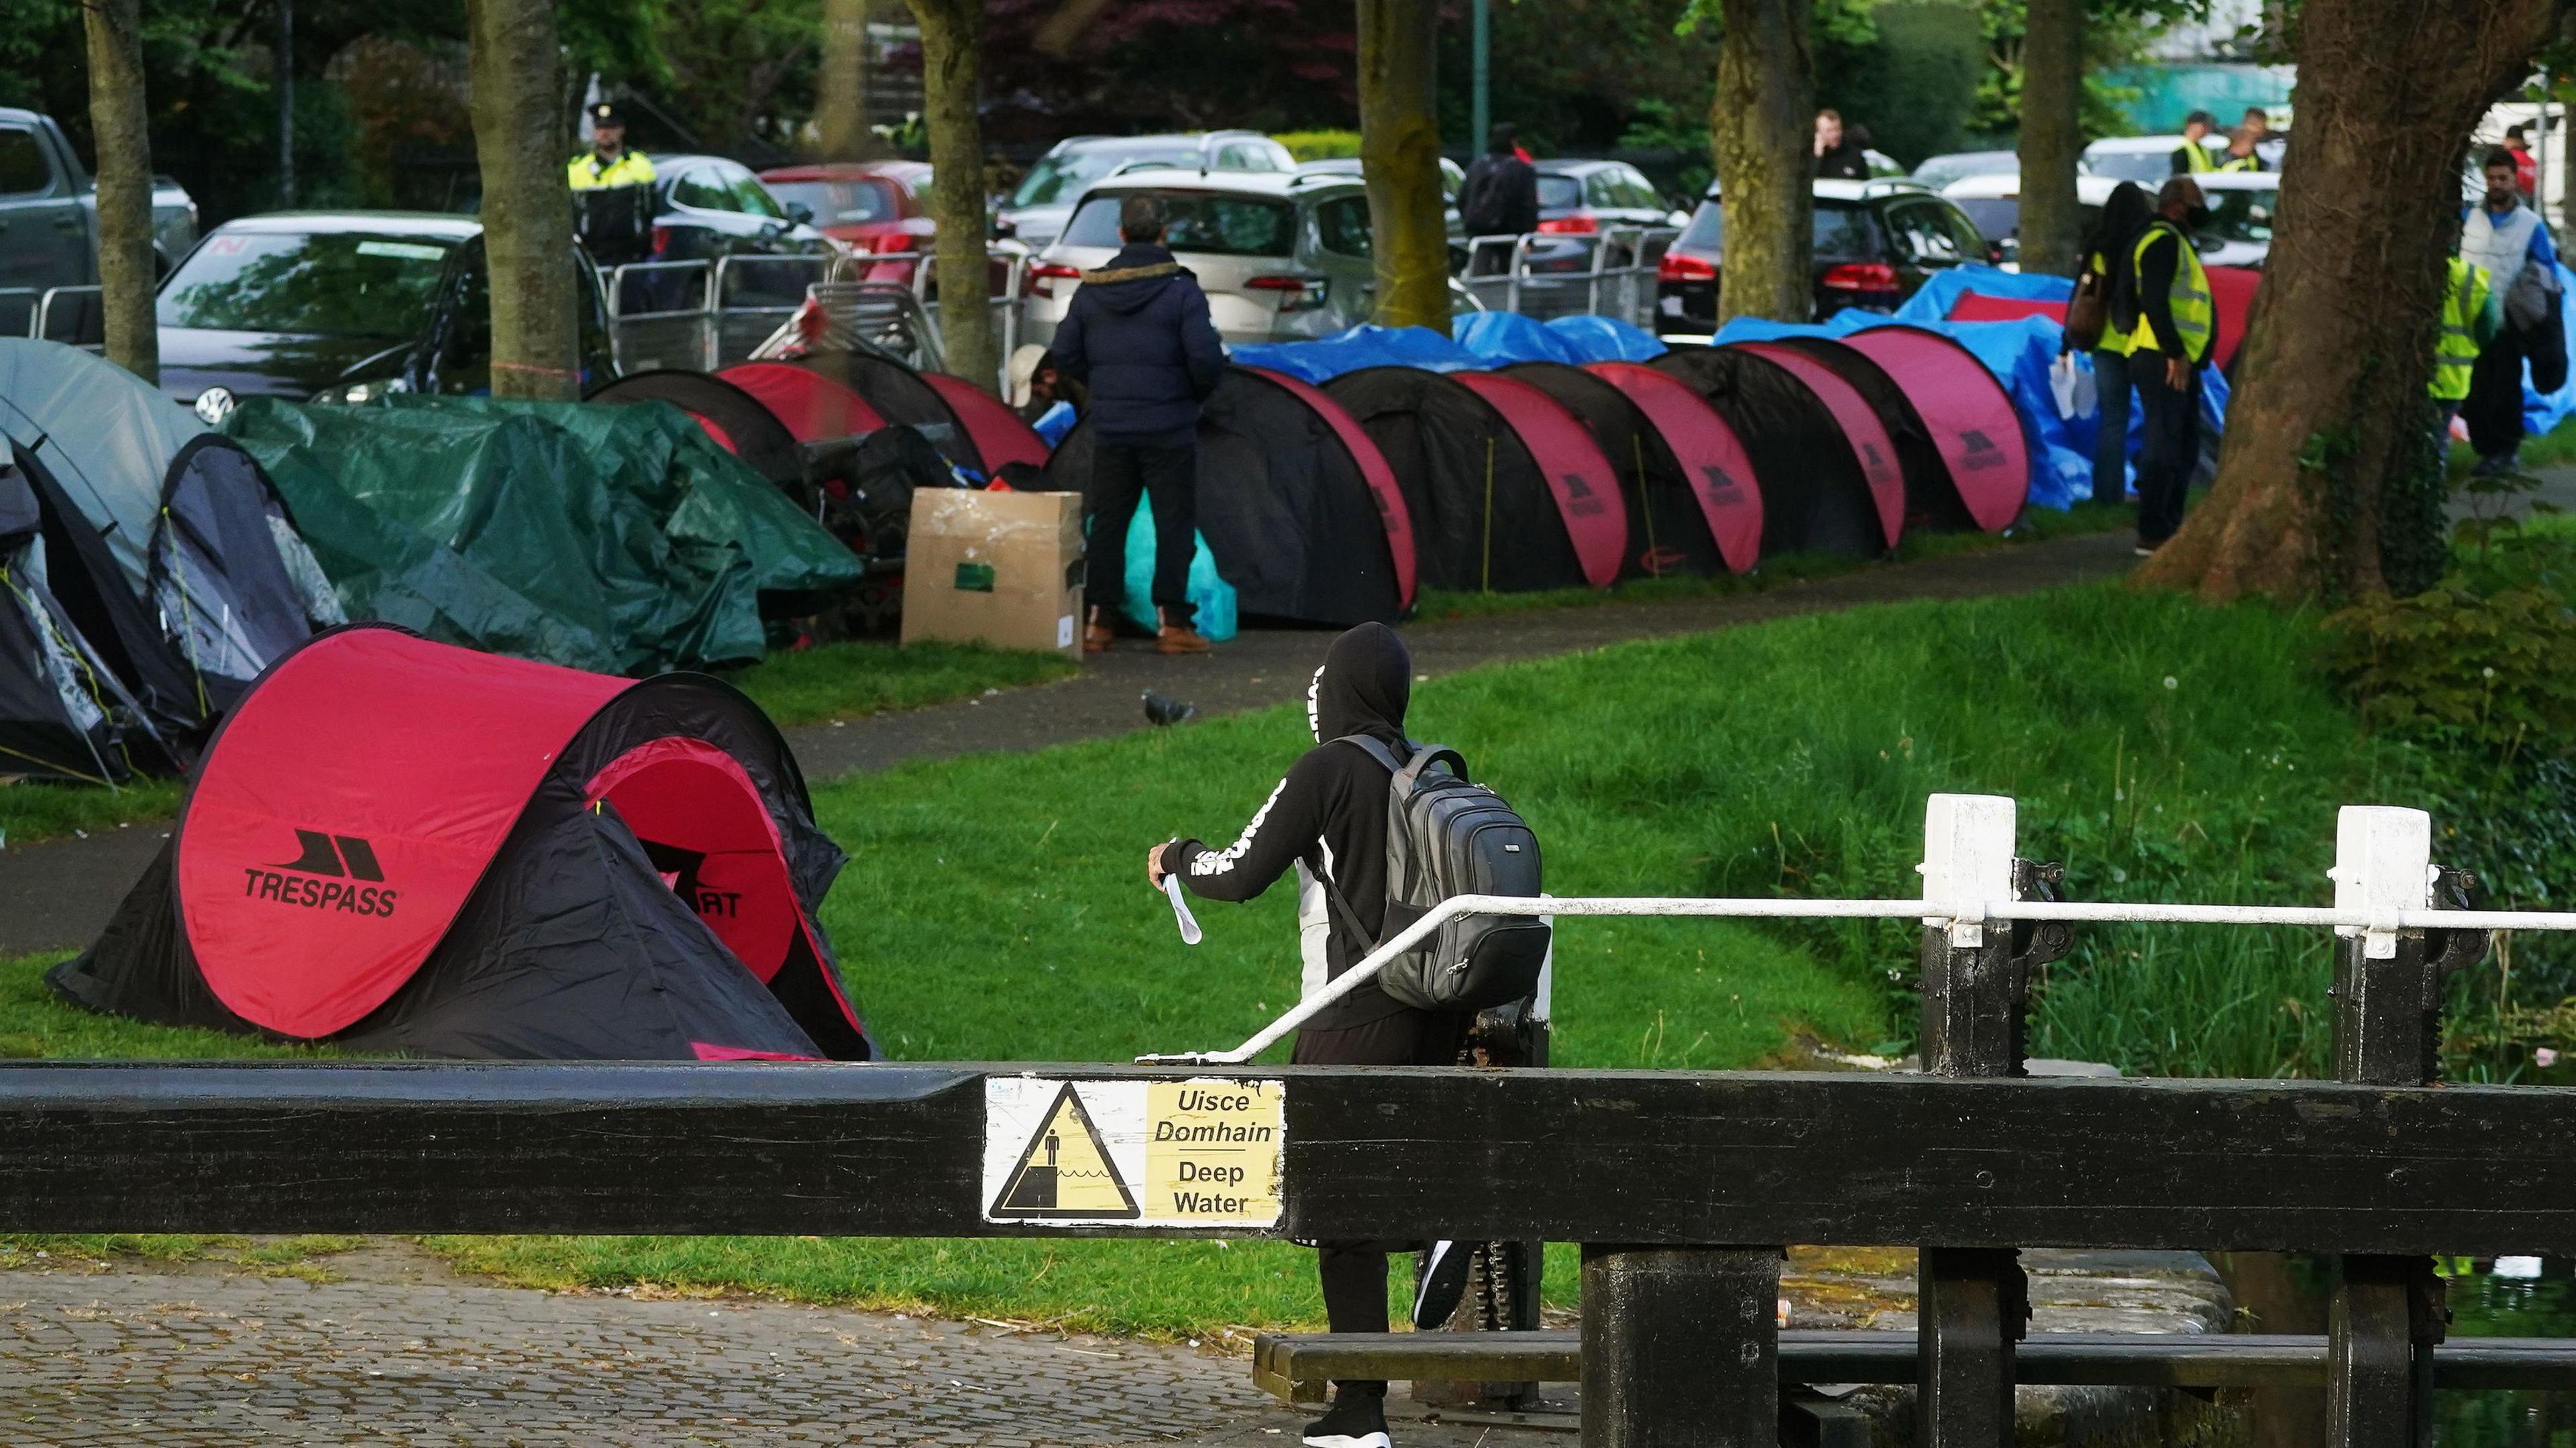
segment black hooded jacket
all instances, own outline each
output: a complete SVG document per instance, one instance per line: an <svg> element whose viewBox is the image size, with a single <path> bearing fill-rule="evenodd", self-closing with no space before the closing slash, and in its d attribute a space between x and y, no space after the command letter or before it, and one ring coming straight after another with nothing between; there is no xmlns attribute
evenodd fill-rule
<svg viewBox="0 0 2576 1448"><path fill-rule="evenodd" d="M1340 976L1382 935L1387 889L1389 771L1360 747L1335 740L1366 733L1403 754L1410 748L1402 727L1411 684L1411 658L1399 636L1383 624L1367 623L1347 631L1333 642L1307 694L1310 727L1319 744L1299 759L1231 845L1217 850L1195 839L1181 840L1169 865L1192 893L1211 899L1240 902L1256 897L1299 862L1319 880L1330 880L1351 913L1327 895L1333 926L1327 941L1327 979ZM1371 983L1359 988L1308 1023L1314 1029L1337 1029L1366 1024L1406 1010Z"/></svg>
<svg viewBox="0 0 2576 1448"><path fill-rule="evenodd" d="M1060 374L1088 387L1088 418L1100 443L1178 447L1193 445L1201 404L1221 380L1227 362L1205 297L1194 276L1159 245L1130 244L1099 271L1086 272L1049 347Z"/></svg>

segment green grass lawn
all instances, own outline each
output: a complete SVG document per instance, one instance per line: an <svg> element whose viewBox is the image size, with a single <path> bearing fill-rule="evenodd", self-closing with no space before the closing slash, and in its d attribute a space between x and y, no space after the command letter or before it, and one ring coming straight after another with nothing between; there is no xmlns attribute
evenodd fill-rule
<svg viewBox="0 0 2576 1448"><path fill-rule="evenodd" d="M1789 553L1763 558L1755 571L1747 574L1694 575L1628 580L1608 590L1573 588L1509 593L1425 589L1417 603L1417 615L1424 619L1479 617L1612 602L1653 602L1757 593L1784 583L1846 574L1879 565L1878 561L1824 553ZM2127 504L2086 502L2065 511L2033 507L2007 532L1995 534L1973 531L1917 531L1904 537L1897 552L1897 562L1980 553L2019 544L2114 531L2134 525L2134 508Z"/></svg>
<svg viewBox="0 0 2576 1448"><path fill-rule="evenodd" d="M2325 901L2337 804L2402 797L2403 762L2370 743L2312 668L2313 617L2093 586L2012 598L1880 606L1463 673L1422 685L1411 722L1417 736L1453 743L1532 820L1546 846L1550 889L1563 893L1906 895L1916 891L1923 799L1932 790L2007 792L2020 799L2022 852L2066 861L2073 898ZM1290 1000L1297 985L1291 902L1282 891L1244 908L1201 907L1206 943L1185 949L1140 870L1144 848L1177 832L1229 839L1307 741L1293 706L1025 755L926 762L823 787L820 820L853 858L824 912L856 1002L896 1058L1097 1061L1240 1041ZM529 1285L730 1290L1181 1336L1321 1320L1308 1257L1280 1243L432 1238L458 1265ZM1898 1048L1911 1016L1912 926L1586 920L1563 926L1558 951L1556 1059L1569 1066L1734 1068L1778 1060L1802 1031L1855 1050ZM2031 1049L2170 1074L2268 1074L2323 1066L2325 953L2301 933L2089 930L2045 983ZM45 999L24 961L0 966L0 1049L26 1055L249 1053L252 1044L103 1023ZM1551 1296L1569 1298L1574 1278L1560 1259Z"/></svg>

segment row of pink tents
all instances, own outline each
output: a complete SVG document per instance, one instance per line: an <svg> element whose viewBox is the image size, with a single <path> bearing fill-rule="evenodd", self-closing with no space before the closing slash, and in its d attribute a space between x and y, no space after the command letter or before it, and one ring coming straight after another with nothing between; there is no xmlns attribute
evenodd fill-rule
<svg viewBox="0 0 2576 1448"><path fill-rule="evenodd" d="M1646 362L1522 363L1487 372L1371 366L1313 384L1267 369L1233 366L1205 408L1200 430L1199 527L1246 620L1336 625L1402 618L1424 588L1503 591L1608 586L1627 578L1754 569L1763 558L1801 550L1879 557L1915 528L2003 530L2019 517L2028 495L2033 455L2008 394L1964 347L1930 330L1884 325L1838 339L1798 338L1675 351ZM924 425L953 463L1016 485L1082 490L1090 475L1090 429L1078 425L1053 451L1004 404L968 384L865 355L830 354L701 374L648 374L616 385L627 397L660 396L696 414L713 436L774 477L800 447L890 425Z"/></svg>

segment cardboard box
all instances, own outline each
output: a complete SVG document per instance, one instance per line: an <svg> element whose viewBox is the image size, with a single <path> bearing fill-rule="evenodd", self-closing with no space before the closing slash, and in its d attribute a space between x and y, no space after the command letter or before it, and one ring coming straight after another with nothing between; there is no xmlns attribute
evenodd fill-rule
<svg viewBox="0 0 2576 1448"><path fill-rule="evenodd" d="M1056 653L1079 659L1085 546L1080 493L981 491L924 487L913 495L907 541L901 639L906 644L923 639L980 643L999 648Z"/></svg>

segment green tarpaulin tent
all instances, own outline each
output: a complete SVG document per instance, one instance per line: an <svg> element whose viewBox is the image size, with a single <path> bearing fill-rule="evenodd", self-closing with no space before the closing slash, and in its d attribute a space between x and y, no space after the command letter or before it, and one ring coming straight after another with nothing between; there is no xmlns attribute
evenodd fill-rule
<svg viewBox="0 0 2576 1448"><path fill-rule="evenodd" d="M299 405L266 398L243 402L223 425L265 468L352 617L394 622L439 640L608 673L633 674L757 658L763 652L762 597L778 612L859 581L861 562L773 487L712 441L688 415L664 403L607 406L397 396L384 406Z"/></svg>

